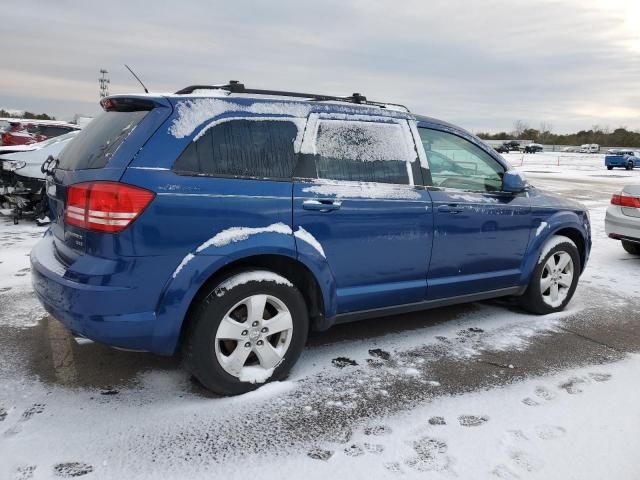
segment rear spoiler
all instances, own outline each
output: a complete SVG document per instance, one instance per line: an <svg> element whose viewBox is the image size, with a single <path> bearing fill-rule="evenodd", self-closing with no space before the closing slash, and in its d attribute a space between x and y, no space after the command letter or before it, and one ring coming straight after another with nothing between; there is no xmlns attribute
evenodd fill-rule
<svg viewBox="0 0 640 480"><path fill-rule="evenodd" d="M100 104L104 111L130 112L139 111L150 111L158 105L153 101L148 99L121 97L108 97L101 100Z"/></svg>

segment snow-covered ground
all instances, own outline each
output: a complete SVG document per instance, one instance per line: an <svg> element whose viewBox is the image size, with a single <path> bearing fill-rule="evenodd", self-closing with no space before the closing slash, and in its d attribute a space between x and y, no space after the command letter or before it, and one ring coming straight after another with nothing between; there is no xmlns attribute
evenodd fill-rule
<svg viewBox="0 0 640 480"><path fill-rule="evenodd" d="M508 160L526 173L533 184L582 201L590 207L594 241L591 260L568 311L547 317L529 316L505 301L487 302L339 326L326 333L314 334L290 378L239 397L218 399L191 382L176 360L113 350L94 344L76 344L59 323L46 317L30 291L27 254L43 230L26 222L16 226L0 222L0 479L44 479L85 475L94 479L209 478L325 478L340 474L352 478L640 479L640 466L635 457L640 448L640 389L640 325L636 326L640 306L639 257L632 256L604 235L604 213L611 194L627 183L640 183L640 171L605 170L602 155L563 155L558 166L557 154L525 155L508 154Z"/></svg>

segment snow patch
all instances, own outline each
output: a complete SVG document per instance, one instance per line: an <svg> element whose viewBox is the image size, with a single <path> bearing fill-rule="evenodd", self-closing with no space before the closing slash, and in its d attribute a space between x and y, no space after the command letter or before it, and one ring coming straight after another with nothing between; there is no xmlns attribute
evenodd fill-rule
<svg viewBox="0 0 640 480"><path fill-rule="evenodd" d="M421 195L410 186L404 185L397 185L366 182L340 181L318 179L314 181L315 185L303 188L303 192L308 193L314 193L323 196L333 196L341 198L391 199L408 200L419 200Z"/></svg>
<svg viewBox="0 0 640 480"><path fill-rule="evenodd" d="M182 269L194 258L193 254L190 253L186 255L173 273L171 277L175 279Z"/></svg>
<svg viewBox="0 0 640 480"><path fill-rule="evenodd" d="M415 160L415 155L411 155L403 127L397 123L362 121L355 121L349 117L349 121L335 120L320 120L318 126L318 134L316 140L314 153L330 158L346 158L362 161L410 161Z"/></svg>
<svg viewBox="0 0 640 480"><path fill-rule="evenodd" d="M541 222L536 231L536 236L539 236L542 232L548 225L548 223L543 221L544 222Z"/></svg>
<svg viewBox="0 0 640 480"><path fill-rule="evenodd" d="M479 203L497 203L499 199L480 195L462 194L451 194L448 196L452 199L456 199L470 202Z"/></svg>
<svg viewBox="0 0 640 480"><path fill-rule="evenodd" d="M311 105L299 102L258 102L248 105L244 105L216 98L205 98L180 102L177 106L177 116L169 128L169 133L176 138L183 138L190 135L202 124L208 120L219 116L227 112L242 112L263 115L278 115L296 117L307 117L311 110Z"/></svg>
<svg viewBox="0 0 640 480"><path fill-rule="evenodd" d="M265 369L259 366L246 366L241 369L239 378L241 382L246 382L254 384L257 383L263 383L269 379L272 375L275 368Z"/></svg>
<svg viewBox="0 0 640 480"><path fill-rule="evenodd" d="M538 262L538 264L542 263L544 259L551 250L558 245L565 243L569 243L577 248L574 242L569 238L562 235L556 235L548 240L541 252Z"/></svg>
<svg viewBox="0 0 640 480"><path fill-rule="evenodd" d="M226 280L217 287L216 287L215 292L218 297L223 296L228 291L240 285L254 281L258 282L269 281L288 286L294 286L291 282L285 278L273 272L261 270L255 270L238 274Z"/></svg>
<svg viewBox="0 0 640 480"><path fill-rule="evenodd" d="M314 248L322 257L326 258L325 253L319 241L311 234L302 227L299 227L297 231L294 234L294 236L302 240Z"/></svg>
<svg viewBox="0 0 640 480"><path fill-rule="evenodd" d="M220 247L236 242L242 241L248 239L250 236L262 233L278 233L287 235L291 235L293 233L291 228L287 225L281 222L277 222L266 227L251 228L253 227L232 227L224 230L218 233L213 237L202 244L196 249L197 254L202 251L211 246Z"/></svg>

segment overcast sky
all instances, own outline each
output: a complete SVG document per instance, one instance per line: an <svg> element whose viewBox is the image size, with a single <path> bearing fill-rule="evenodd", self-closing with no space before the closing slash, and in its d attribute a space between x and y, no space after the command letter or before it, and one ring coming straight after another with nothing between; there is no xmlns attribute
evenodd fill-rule
<svg viewBox="0 0 640 480"><path fill-rule="evenodd" d="M216 2L209 0L140 2L129 0L76 1L26 0L3 6L0 27L2 42L2 67L0 71L0 107L51 113L61 119L70 119L74 113L97 114L99 68L110 71L111 93L139 92L140 88L122 65L130 64L152 91L173 91L193 83L220 83L239 78L246 86L336 94L362 93L372 99L406 104L414 112L442 118L472 130L509 131L518 118L537 128L544 120L558 133L599 126L640 128L640 0L505 0L463 1L289 0Z"/></svg>

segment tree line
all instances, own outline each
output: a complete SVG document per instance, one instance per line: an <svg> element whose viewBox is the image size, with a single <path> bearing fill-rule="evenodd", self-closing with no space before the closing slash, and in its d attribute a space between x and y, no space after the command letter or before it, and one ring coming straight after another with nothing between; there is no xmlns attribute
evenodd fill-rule
<svg viewBox="0 0 640 480"><path fill-rule="evenodd" d="M11 113L3 109L0 109L0 118L20 118L24 119L45 120L55 120L55 117L49 115L45 113L38 114L26 111L21 115L16 115L15 113Z"/></svg>
<svg viewBox="0 0 640 480"><path fill-rule="evenodd" d="M512 132L501 132L493 134L486 132L479 132L477 135L481 138L487 140L531 140L536 143L558 145L580 145L590 143L594 143L603 146L634 147L640 146L640 132L631 130L623 126L617 128L612 130L608 127L602 127L596 124L590 130L581 130L575 133L567 134L559 134L553 133L551 124L546 123L542 123L539 128L532 128L520 120L515 122Z"/></svg>

